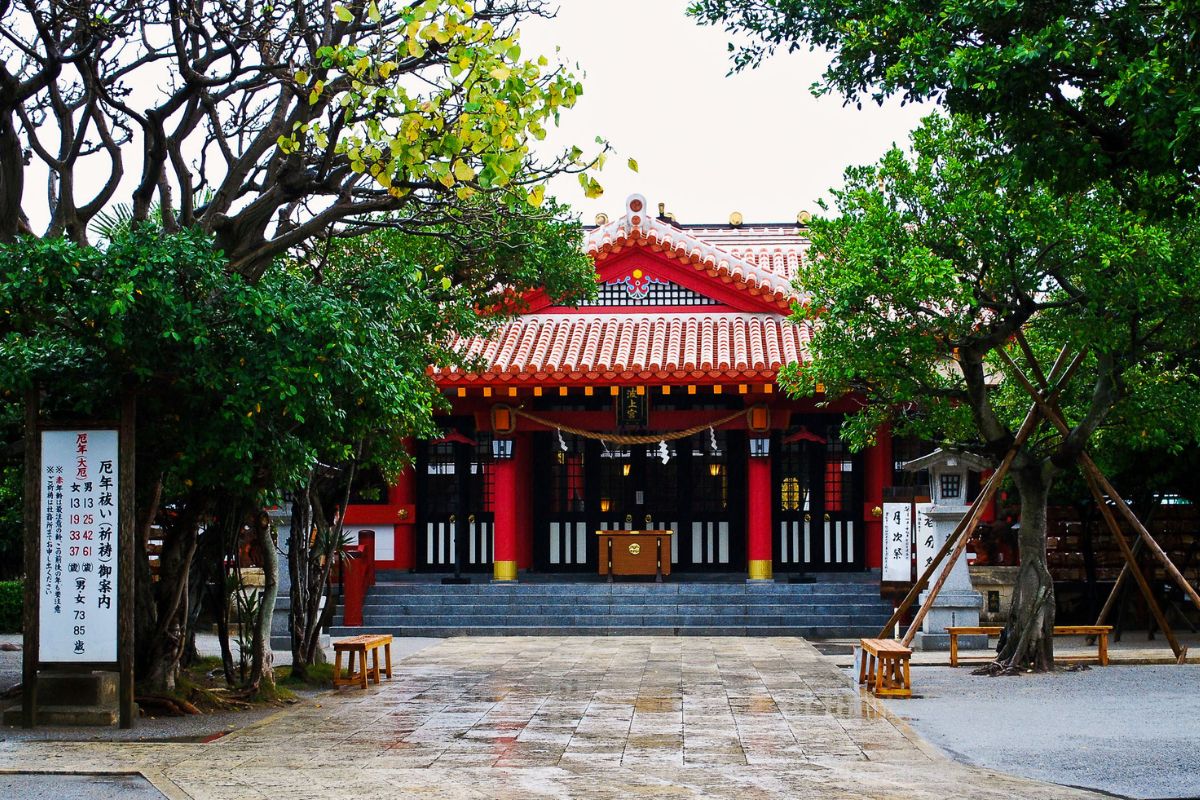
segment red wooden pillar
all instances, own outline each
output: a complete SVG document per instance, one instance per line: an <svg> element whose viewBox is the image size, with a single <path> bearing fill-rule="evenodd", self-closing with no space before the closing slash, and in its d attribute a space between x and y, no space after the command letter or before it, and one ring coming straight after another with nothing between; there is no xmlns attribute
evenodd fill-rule
<svg viewBox="0 0 1200 800"><path fill-rule="evenodd" d="M532 568L533 550L533 526L531 497L533 458L533 437L527 432L517 433L514 453L517 471L516 480L517 530L517 569L528 569Z"/></svg>
<svg viewBox="0 0 1200 800"><path fill-rule="evenodd" d="M752 456L747 460L747 543L748 573L749 580L773 580L771 486L772 462L770 456Z"/></svg>
<svg viewBox="0 0 1200 800"><path fill-rule="evenodd" d="M882 516L883 490L885 486L890 485L893 465L892 438L890 428L884 427L879 429L876 436L877 444L865 451L865 501L864 505L865 541L865 564L868 569L882 569Z"/></svg>
<svg viewBox="0 0 1200 800"><path fill-rule="evenodd" d="M517 577L518 525L519 487L518 462L514 457L495 459L492 465L494 473L494 546L493 550L494 572L494 579L498 581L515 581Z"/></svg>
<svg viewBox="0 0 1200 800"><path fill-rule="evenodd" d="M409 570L414 569L416 558L415 550L416 500L416 479L415 466L410 466L403 471L388 491L388 504L396 509L394 551L395 568ZM415 457L415 441L407 437L403 442L407 451Z"/></svg>

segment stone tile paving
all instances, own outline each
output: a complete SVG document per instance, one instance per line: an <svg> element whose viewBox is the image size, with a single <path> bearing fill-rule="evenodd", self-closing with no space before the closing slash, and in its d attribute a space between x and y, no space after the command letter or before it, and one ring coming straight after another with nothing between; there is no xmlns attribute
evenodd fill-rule
<svg viewBox="0 0 1200 800"><path fill-rule="evenodd" d="M8 740L0 743L0 770L81 771L142 770L168 797L214 799L323 796L485 798L537 797L596 798L643 796L750 798L766 797L825 798L1081 798L1095 795L954 764L917 738L906 725L851 685L846 676L802 639L713 637L516 637L448 639L397 663L393 680L367 690L347 689L285 711L210 744L76 743Z"/></svg>

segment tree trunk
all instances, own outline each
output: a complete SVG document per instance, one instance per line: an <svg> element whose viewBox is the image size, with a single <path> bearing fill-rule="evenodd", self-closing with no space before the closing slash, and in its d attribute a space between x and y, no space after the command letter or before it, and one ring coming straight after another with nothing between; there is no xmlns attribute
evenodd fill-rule
<svg viewBox="0 0 1200 800"><path fill-rule="evenodd" d="M138 679L144 691L151 694L173 694L184 643L188 604L188 577L197 542L199 513L194 509L187 509L166 534L160 562L159 579L155 587L156 623L151 640L145 643L145 671Z"/></svg>
<svg viewBox="0 0 1200 800"><path fill-rule="evenodd" d="M1047 509L1050 480L1038 463L1012 473L1021 501L1019 547L1021 562L1007 625L1005 644L997 658L997 665L1003 672L1031 668L1036 671L1049 671L1053 669L1053 631L1055 612L1055 599L1053 581L1047 566L1046 544L1047 526Z"/></svg>
<svg viewBox="0 0 1200 800"><path fill-rule="evenodd" d="M275 681L272 663L273 659L270 643L270 636L274 608L278 593L278 575L279 565L273 526L266 513L260 511L255 524L257 539L263 555L264 587L254 625L252 641L252 662L248 688L251 693L275 697Z"/></svg>
<svg viewBox="0 0 1200 800"><path fill-rule="evenodd" d="M291 513L288 554L288 564L291 583L290 590L290 621L292 664L292 676L305 681L309 664L307 644L311 620L307 612L309 595L310 559L310 543L312 527L312 505L309 499L309 492L307 486L305 490L293 492L291 496Z"/></svg>

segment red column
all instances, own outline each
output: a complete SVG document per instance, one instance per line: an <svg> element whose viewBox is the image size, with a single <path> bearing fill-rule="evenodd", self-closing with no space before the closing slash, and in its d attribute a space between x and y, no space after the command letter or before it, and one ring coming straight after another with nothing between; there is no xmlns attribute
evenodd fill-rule
<svg viewBox="0 0 1200 800"><path fill-rule="evenodd" d="M492 464L494 475L494 579L498 581L515 581L517 577L518 485L518 463L515 458L496 459Z"/></svg>
<svg viewBox="0 0 1200 800"><path fill-rule="evenodd" d="M409 467L404 470L389 489L388 494L389 505L397 509L395 524L394 552L395 568L411 570L415 568L416 556L415 552L416 498L416 482L415 467ZM415 457L415 442L409 438L404 441L405 449Z"/></svg>
<svg viewBox="0 0 1200 800"><path fill-rule="evenodd" d="M773 576L771 488L772 463L770 457L751 457L747 461L747 541L748 577L752 580L771 580Z"/></svg>
<svg viewBox="0 0 1200 800"><path fill-rule="evenodd" d="M865 451L865 499L863 516L865 525L865 566L870 569L882 569L882 508L884 487L890 485L893 463L891 428L883 427L876 433L877 444ZM881 510L877 515L875 509Z"/></svg>
<svg viewBox="0 0 1200 800"><path fill-rule="evenodd" d="M532 567L534 533L530 497L530 487L532 486L533 442L531 435L527 433L518 433L514 447L517 471L515 500L517 508L517 564L519 569L528 569Z"/></svg>

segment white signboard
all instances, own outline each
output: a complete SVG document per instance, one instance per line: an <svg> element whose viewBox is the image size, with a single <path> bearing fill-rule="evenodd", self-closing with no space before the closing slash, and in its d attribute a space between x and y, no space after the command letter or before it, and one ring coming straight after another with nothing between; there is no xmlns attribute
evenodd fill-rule
<svg viewBox="0 0 1200 800"><path fill-rule="evenodd" d="M882 581L891 581L908 582L912 580L912 523L911 506L907 503L884 503L883 508L883 547Z"/></svg>
<svg viewBox="0 0 1200 800"><path fill-rule="evenodd" d="M114 430L76 430L42 432L40 538L41 572L40 576L39 659L43 662L80 662L109 663L117 661L118 625L118 432Z"/></svg>
<svg viewBox="0 0 1200 800"><path fill-rule="evenodd" d="M915 533L917 552L917 567L918 575L923 574L932 562L939 548L939 544L936 540L934 520L927 513L933 507L933 503L921 503L915 505L916 513L916 528Z"/></svg>

